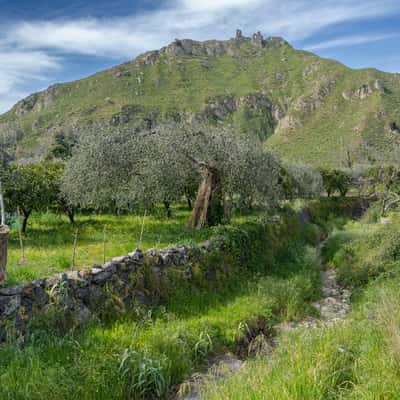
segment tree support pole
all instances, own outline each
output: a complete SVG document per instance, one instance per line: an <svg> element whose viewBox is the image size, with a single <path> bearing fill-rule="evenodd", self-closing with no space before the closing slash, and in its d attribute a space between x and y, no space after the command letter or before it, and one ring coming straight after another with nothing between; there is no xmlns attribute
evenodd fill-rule
<svg viewBox="0 0 400 400"><path fill-rule="evenodd" d="M4 285L6 281L6 269L7 259L8 241L9 229L7 226L3 225L4 226L0 226L0 286Z"/></svg>
<svg viewBox="0 0 400 400"><path fill-rule="evenodd" d="M6 281L6 268L7 260L8 242L9 228L5 224L5 210L3 197L2 192L2 185L0 180L0 286L4 285Z"/></svg>

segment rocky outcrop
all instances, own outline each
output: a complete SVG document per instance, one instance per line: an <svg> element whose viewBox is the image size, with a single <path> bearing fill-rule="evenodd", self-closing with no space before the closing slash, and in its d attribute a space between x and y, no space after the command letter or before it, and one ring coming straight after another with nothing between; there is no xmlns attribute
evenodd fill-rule
<svg viewBox="0 0 400 400"><path fill-rule="evenodd" d="M205 109L202 114L198 118L201 120L216 120L223 121L227 115L231 114L237 110L237 105L235 99L231 96L226 97L222 97L210 100L207 104Z"/></svg>
<svg viewBox="0 0 400 400"><path fill-rule="evenodd" d="M131 72L127 70L117 70L112 73L112 75L114 78L118 78L131 76Z"/></svg>
<svg viewBox="0 0 400 400"><path fill-rule="evenodd" d="M145 112L145 110L143 106L137 105L125 105L121 107L121 111L113 115L110 120L110 124L113 126L117 126L126 124L130 122L134 117L138 115L142 116Z"/></svg>
<svg viewBox="0 0 400 400"><path fill-rule="evenodd" d="M355 97L360 99L362 100L375 93L382 94L385 92L385 88L383 82L379 80L376 80L376 81L372 83L364 84L354 93Z"/></svg>
<svg viewBox="0 0 400 400"><path fill-rule="evenodd" d="M354 91L349 90L342 92L342 96L344 100L349 101L353 99L363 100L370 96L374 94L384 94L386 90L384 84L381 80L375 80L374 82L366 83L362 85Z"/></svg>
<svg viewBox="0 0 400 400"><path fill-rule="evenodd" d="M27 113L32 112L39 112L47 108L51 104L53 103L55 99L63 93L65 89L64 86L56 84L51 86L46 90L42 92L33 94L22 100L16 104L14 108L14 112L16 116L21 116Z"/></svg>
<svg viewBox="0 0 400 400"><path fill-rule="evenodd" d="M20 116L25 114L33 110L36 104L39 97L39 94L35 93L20 101L15 105L15 115Z"/></svg>
<svg viewBox="0 0 400 400"><path fill-rule="evenodd" d="M306 78L312 77L313 74L317 72L320 68L321 67L321 63L320 61L316 61L306 67L303 72L303 77Z"/></svg>
<svg viewBox="0 0 400 400"><path fill-rule="evenodd" d="M330 80L325 82L318 82L315 86L311 95L305 96L304 95L299 97L294 105L294 110L301 112L305 114L309 114L319 109L322 105L325 98L331 93L335 86L336 82L335 80Z"/></svg>
<svg viewBox="0 0 400 400"><path fill-rule="evenodd" d="M270 116L275 125L278 125L279 120L283 118L283 113L280 107L275 106L266 96L260 93L250 93L250 94L236 98L232 96L223 97L219 97L209 100L203 112L197 116L197 120L205 121L207 120L222 121L231 114L241 109L256 110Z"/></svg>
<svg viewBox="0 0 400 400"><path fill-rule="evenodd" d="M197 41L189 39L177 39L167 46L155 51L148 52L139 57L139 61L147 65L153 65L157 63L163 55L169 58L173 58L181 56L203 56L220 57L224 55L235 56L239 55L242 48L248 46L265 51L273 47L290 46L285 40L279 37L272 37L264 38L260 32L255 33L251 38L243 36L242 31L237 29L235 38L224 41L217 40L201 41Z"/></svg>

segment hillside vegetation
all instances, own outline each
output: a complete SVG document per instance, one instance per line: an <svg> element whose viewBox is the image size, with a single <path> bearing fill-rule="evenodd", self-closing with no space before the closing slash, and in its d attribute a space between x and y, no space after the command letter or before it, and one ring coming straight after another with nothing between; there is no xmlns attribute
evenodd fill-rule
<svg viewBox="0 0 400 400"><path fill-rule="evenodd" d="M203 265L204 273L214 270L219 279L209 287L205 281L192 286L179 281L169 289L167 299L161 306L147 307L138 305L130 309L121 307L121 302L110 289L108 306L98 309L98 319L94 319L91 325L79 331L72 329L65 332L63 314L56 313L39 316L31 321L32 334L29 343L19 347L19 336L9 329L6 343L0 347L0 395L5 399L119 399L165 399L176 391L174 387L207 362L208 357L225 349L237 350L239 343L246 339L248 330L262 322L267 328L275 321L297 320L312 312L309 302L319 296L320 289L318 261L314 245L318 240L317 226L300 224L299 215L288 209L280 221L272 224L249 222L240 227L230 226L220 227L213 236L224 244L224 252L215 255L214 265ZM235 273L223 274L226 264L235 268Z"/></svg>
<svg viewBox="0 0 400 400"><path fill-rule="evenodd" d="M247 361L246 365L238 372L222 382L211 381L204 387L202 398L207 400L226 399L280 400L325 399L398 399L399 375L400 301L398 287L399 283L398 232L400 222L398 213L393 213L389 224L383 225L370 219L373 213L369 212L361 222L351 222L346 224L343 229L333 231L324 248L324 261L338 270L342 282L353 290L353 311L346 321L314 329L296 329L282 335L274 353L268 357L259 356Z"/></svg>
<svg viewBox="0 0 400 400"><path fill-rule="evenodd" d="M400 76L372 70L352 70L335 61L323 59L308 52L296 50L281 38L263 39L259 33L252 38L243 37L238 31L237 37L226 41L197 42L189 40L178 40L160 50L147 53L127 63L75 82L52 86L44 92L32 95L16 104L10 111L0 117L0 130L10 151L20 160L42 159L57 155L58 148L72 146L77 135L84 134L86 126L94 122L109 125L131 125L133 134L136 128L151 127L165 120L199 120L211 123L233 124L236 129L247 135L254 135L286 158L301 160L319 166L344 165L349 155L357 162L392 159L400 142Z"/></svg>
<svg viewBox="0 0 400 400"><path fill-rule="evenodd" d="M269 399L273 400L332 399L398 399L398 375L400 303L398 291L399 278L398 233L400 221L398 211L391 212L388 224L380 224L375 205L358 221L350 220L349 215L357 202L349 199L341 201L325 199L306 203L311 223L303 224L290 205L280 211L281 220L265 225L248 218L246 225L220 227L209 235L220 235L225 244L224 260L241 264L237 273L218 281L217 288L174 286L169 298L162 306L121 309L118 299L111 297L109 307L101 310L101 318L82 330L63 332L57 314L32 320L31 327L33 334L29 343L21 347L10 329L8 341L0 347L0 393L4 399L153 399L174 399L177 386L194 372L201 370L214 355L229 351L247 358L243 366L237 373L228 374L222 379L205 381L201 389L201 399ZM353 312L344 320L331 325L301 326L274 336L274 327L283 322L303 321L308 316L318 316L318 312L312 305L322 294L320 275L321 259L327 268L335 268L343 285L352 291ZM258 346L246 348L254 339L254 333L266 340ZM324 235L328 235L320 256L316 245Z"/></svg>

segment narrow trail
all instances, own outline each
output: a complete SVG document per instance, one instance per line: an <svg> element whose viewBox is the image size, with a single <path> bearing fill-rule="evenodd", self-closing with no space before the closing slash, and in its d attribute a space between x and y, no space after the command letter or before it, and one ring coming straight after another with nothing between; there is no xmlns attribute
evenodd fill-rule
<svg viewBox="0 0 400 400"><path fill-rule="evenodd" d="M314 328L324 325L331 325L345 318L351 309L350 300L351 292L346 289L342 289L338 284L336 271L333 269L321 270L322 292L321 299L311 304L319 311L319 318L315 317L309 317L301 321L295 322L289 322L278 324L275 328L278 334L301 327Z"/></svg>
<svg viewBox="0 0 400 400"><path fill-rule="evenodd" d="M351 292L340 287L337 280L337 275L334 269L326 269L322 261L321 253L324 243L323 241L318 247L318 251L322 286L322 297L311 304L319 311L319 318L315 317L308 317L301 321L280 323L275 326L276 337L274 340L274 346L279 345L278 341L280 334L300 328L307 328L311 329L326 325L332 325L346 318L351 309L350 300ZM215 381L222 379L228 375L241 369L246 362L232 354L229 353L218 356L211 360L208 368L205 372L194 374L191 379L181 385L176 400L202 400L198 390L204 382L212 380Z"/></svg>

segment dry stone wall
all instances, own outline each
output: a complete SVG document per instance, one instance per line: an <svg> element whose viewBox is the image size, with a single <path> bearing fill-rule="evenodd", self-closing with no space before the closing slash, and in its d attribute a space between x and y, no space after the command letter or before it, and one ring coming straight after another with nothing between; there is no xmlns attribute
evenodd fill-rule
<svg viewBox="0 0 400 400"><path fill-rule="evenodd" d="M197 247L179 246L160 251L150 250L145 253L138 249L127 255L115 258L103 265L98 265L78 271L67 272L21 285L0 289L0 340L5 341L10 333L24 339L33 318L57 315L62 326L69 329L81 326L93 318L109 310L112 313L128 308L136 304L141 305L147 305L158 302L162 298L164 282L166 286L173 277L189 284L194 281L195 277L193 266L212 251L209 243Z"/></svg>
<svg viewBox="0 0 400 400"><path fill-rule="evenodd" d="M177 288L190 290L196 288L217 290L225 286L229 278L241 273L250 274L267 270L273 263L276 256L285 251L292 240L301 240L318 241L318 233L308 229L308 225L312 222L308 211L304 210L299 213L289 213L283 217L273 217L264 221L252 222L236 227L221 227L215 233L210 241L198 246L178 246L158 251L154 249L143 252L139 249L120 257L116 257L103 265L97 265L78 271L70 271L20 285L0 289L0 342L10 338L25 341L29 339L30 333L36 329L60 329L60 334L80 327L94 319L104 320L115 317L137 306L158 305L176 294Z"/></svg>

